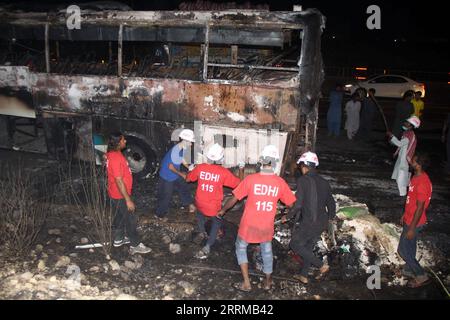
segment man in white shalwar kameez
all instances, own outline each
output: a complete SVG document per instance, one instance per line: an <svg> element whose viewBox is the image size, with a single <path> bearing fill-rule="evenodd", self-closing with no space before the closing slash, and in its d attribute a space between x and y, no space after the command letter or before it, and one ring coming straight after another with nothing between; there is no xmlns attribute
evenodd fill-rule
<svg viewBox="0 0 450 320"><path fill-rule="evenodd" d="M357 95L353 94L351 100L346 103L345 109L347 117L346 119L345 128L347 131L347 136L349 140L352 140L359 128L361 103L358 99Z"/></svg>
<svg viewBox="0 0 450 320"><path fill-rule="evenodd" d="M392 179L396 180L400 196L406 196L411 174L409 171L409 165L411 162L415 152L417 141L413 128L417 129L420 125L420 120L416 116L412 116L405 121L402 127L404 131L401 140L400 140L390 132L387 133L390 138L390 143L398 147L396 152L397 158L391 178Z"/></svg>

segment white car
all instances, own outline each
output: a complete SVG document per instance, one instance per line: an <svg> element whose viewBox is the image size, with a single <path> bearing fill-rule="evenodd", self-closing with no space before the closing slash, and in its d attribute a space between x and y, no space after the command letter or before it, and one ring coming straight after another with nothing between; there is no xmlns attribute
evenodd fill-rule
<svg viewBox="0 0 450 320"><path fill-rule="evenodd" d="M345 92L350 95L354 93L358 88L364 88L367 90L373 87L376 91L375 96L377 97L398 98L402 98L404 93L409 90L422 92L422 98L425 97L425 85L403 76L399 75L379 75L369 78L368 80L345 85Z"/></svg>

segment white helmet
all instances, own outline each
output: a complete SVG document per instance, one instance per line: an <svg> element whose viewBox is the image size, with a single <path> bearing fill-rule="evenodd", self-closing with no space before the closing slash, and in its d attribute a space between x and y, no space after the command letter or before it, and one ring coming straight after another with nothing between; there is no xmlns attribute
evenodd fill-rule
<svg viewBox="0 0 450 320"><path fill-rule="evenodd" d="M420 125L421 123L420 119L416 116L412 116L405 121L409 122L412 125L417 129Z"/></svg>
<svg viewBox="0 0 450 320"><path fill-rule="evenodd" d="M188 129L183 129L179 134L179 138L182 138L180 139L185 140L193 143L195 142L194 133L192 130Z"/></svg>
<svg viewBox="0 0 450 320"><path fill-rule="evenodd" d="M277 147L274 145L268 145L266 146L265 146L261 154L261 158L268 158L276 160L279 160L280 158L279 152Z"/></svg>
<svg viewBox="0 0 450 320"><path fill-rule="evenodd" d="M314 153L309 151L304 153L303 153L299 159L298 158L297 164L303 163L307 165L314 164L316 168L319 164L319 161L317 155Z"/></svg>
<svg viewBox="0 0 450 320"><path fill-rule="evenodd" d="M215 143L209 147L206 153L206 156L209 160L214 161L220 161L224 156L224 148L217 143Z"/></svg>
<svg viewBox="0 0 450 320"><path fill-rule="evenodd" d="M179 140L179 136L181 131L185 129L183 128L178 128L174 130L173 129L171 136L171 141L178 142Z"/></svg>

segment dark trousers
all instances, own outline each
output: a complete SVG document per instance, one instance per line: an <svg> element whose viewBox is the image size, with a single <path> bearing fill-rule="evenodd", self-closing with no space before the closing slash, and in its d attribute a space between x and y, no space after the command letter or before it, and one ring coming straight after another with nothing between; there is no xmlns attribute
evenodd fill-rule
<svg viewBox="0 0 450 320"><path fill-rule="evenodd" d="M418 233L422 230L422 227L417 227L416 230L414 239L409 240L405 237L409 227L404 223L402 234L401 234L398 248L398 252L402 259L405 261L406 265L405 269L408 271L413 272L416 276L420 276L425 274L424 270L420 265L416 258L417 246L417 237Z"/></svg>
<svg viewBox="0 0 450 320"><path fill-rule="evenodd" d="M125 236L128 236L130 240L131 246L136 246L140 243L140 239L137 230L137 218L136 213L130 213L127 208L125 200L123 199L115 200L117 199L111 199L111 205L113 213L115 214L113 222L114 238L115 241L123 240Z"/></svg>
<svg viewBox="0 0 450 320"><path fill-rule="evenodd" d="M320 268L323 266L323 262L319 258L315 256L313 250L321 235L321 231L318 233L309 231L305 232L302 231L303 228L297 228L293 231L290 245L291 249L297 254L302 257L304 263L300 272L301 275L307 277L310 269L313 264L316 268Z"/></svg>
<svg viewBox="0 0 450 320"><path fill-rule="evenodd" d="M210 219L212 220L212 223L208 239L206 245L210 247L214 244L217 237L217 235L218 231L222 224L222 220L216 217L216 216L212 217L208 217L202 214L201 212L197 211L196 215L199 232L205 233L206 232L205 225L207 220Z"/></svg>
<svg viewBox="0 0 450 320"><path fill-rule="evenodd" d="M158 184L157 206L156 213L160 218L166 215L169 209L170 204L172 197L174 191L177 191L180 197L181 202L183 206L187 206L193 203L193 201L188 184L186 183L184 179L180 178L174 181L167 181L160 177Z"/></svg>
<svg viewBox="0 0 450 320"><path fill-rule="evenodd" d="M12 145L14 144L14 137L16 130L16 124L15 119L17 118L10 116L6 116L6 126L8 138L8 143Z"/></svg>
<svg viewBox="0 0 450 320"><path fill-rule="evenodd" d="M331 135L339 136L340 132L341 121L331 120L327 120L328 132Z"/></svg>
<svg viewBox="0 0 450 320"><path fill-rule="evenodd" d="M359 131L358 133L360 138L366 141L370 140L372 133L372 117L366 116L366 118L363 118L363 120L360 126Z"/></svg>

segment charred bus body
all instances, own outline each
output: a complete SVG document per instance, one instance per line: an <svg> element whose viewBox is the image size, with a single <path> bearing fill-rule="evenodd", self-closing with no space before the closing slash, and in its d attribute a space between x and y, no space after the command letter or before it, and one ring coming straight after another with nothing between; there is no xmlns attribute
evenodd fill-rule
<svg viewBox="0 0 450 320"><path fill-rule="evenodd" d="M195 128L202 144L220 142L230 155L227 166L234 166L241 160L253 165L268 136L276 136L283 159L281 172L287 168L287 160L296 157L302 148L314 149L320 88L324 77L320 48L325 19L318 10L310 9L305 11L277 12L248 10L211 12L205 11L81 11L80 29L68 29L66 12L28 12L0 11L1 44L0 69L0 115L35 118L42 124L47 152L56 157L76 157L86 160L94 160L95 145L103 145L97 138L107 136L112 130L120 130L127 135L128 145L127 156L133 171L141 175L156 171L159 160L170 145L173 131L181 127L194 128L194 123L202 123Z"/></svg>

